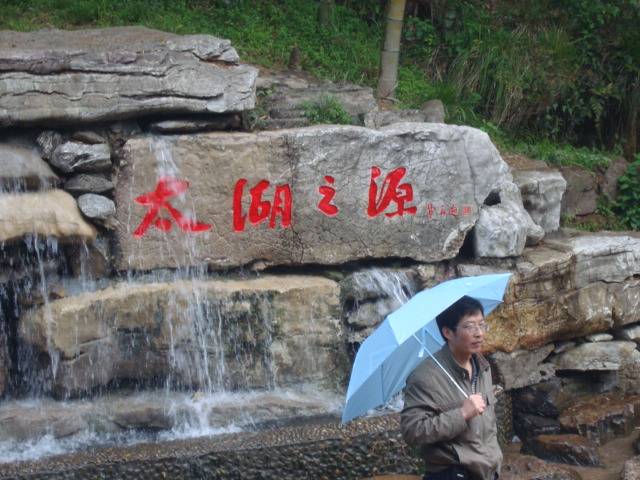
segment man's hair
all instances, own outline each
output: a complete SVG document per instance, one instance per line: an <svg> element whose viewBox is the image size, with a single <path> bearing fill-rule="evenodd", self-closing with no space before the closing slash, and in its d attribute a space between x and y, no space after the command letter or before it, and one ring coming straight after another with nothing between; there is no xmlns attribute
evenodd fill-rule
<svg viewBox="0 0 640 480"><path fill-rule="evenodd" d="M443 332L444 326L455 332L459 322L464 316L475 314L479 312L484 316L484 312L482 304L474 298L467 296L463 296L457 301L442 312L435 318L442 337L446 340Z"/></svg>

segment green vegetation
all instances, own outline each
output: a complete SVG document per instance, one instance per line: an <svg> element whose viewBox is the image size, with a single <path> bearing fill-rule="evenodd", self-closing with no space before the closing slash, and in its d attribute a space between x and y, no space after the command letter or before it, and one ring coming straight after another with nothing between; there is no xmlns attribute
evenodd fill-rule
<svg viewBox="0 0 640 480"><path fill-rule="evenodd" d="M350 124L354 121L335 97L328 95L323 95L315 101L303 103L305 117L309 120L311 124Z"/></svg>
<svg viewBox="0 0 640 480"><path fill-rule="evenodd" d="M640 155L636 155L634 163L630 164L625 174L618 179L619 193L613 209L619 216L624 225L635 230L640 230Z"/></svg>
<svg viewBox="0 0 640 480"><path fill-rule="evenodd" d="M556 165L580 165L599 172L609 163L609 152L623 152L630 161L638 151L640 96L640 4L639 0L534 0L512 1L450 0L409 1L403 31L400 65L396 95L400 108L417 108L428 99L441 98L447 109L447 122L473 125L486 131L501 148L535 157ZM322 24L318 19L318 1L304 0L4 0L0 29L29 30L46 27L80 28L122 25L141 25L178 33L205 33L231 39L244 61L275 69L286 68L293 47L300 51L300 68L314 75L336 81L348 81L375 87L384 26L384 3L377 0L337 0ZM638 228L638 212L631 207L640 190L635 174L628 173L620 187L627 200L609 211L625 216L625 224ZM307 108L314 121L339 123L345 118L336 106L328 103ZM254 122L261 122L259 111Z"/></svg>

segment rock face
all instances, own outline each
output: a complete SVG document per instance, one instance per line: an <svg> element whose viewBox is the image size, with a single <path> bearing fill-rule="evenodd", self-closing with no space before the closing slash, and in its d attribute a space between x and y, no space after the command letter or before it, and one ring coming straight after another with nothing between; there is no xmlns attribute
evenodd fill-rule
<svg viewBox="0 0 640 480"><path fill-rule="evenodd" d="M640 239L629 235L583 234L577 236L546 238L544 245L525 249L520 259L511 264L505 264L502 271L513 269L515 274L512 278L504 302L488 319L491 329L487 338L486 347L488 352L499 350L511 352L517 349L535 349L553 341L580 337L593 333L603 332L637 322L640 310L640 281L636 278L640 270Z"/></svg>
<svg viewBox="0 0 640 480"><path fill-rule="evenodd" d="M517 256L521 254L526 244L533 245L539 242L544 237L544 230L539 226L535 224L523 206L522 199L517 186L510 181L506 181L493 193L499 201L494 205L486 206L480 211L480 215L474 230L473 245L476 257L506 257Z"/></svg>
<svg viewBox="0 0 640 480"><path fill-rule="evenodd" d="M532 454L540 458L554 462L585 466L598 466L602 464L596 446L586 438L578 435L565 434L563 435L541 435L528 440L522 447L522 453Z"/></svg>
<svg viewBox="0 0 640 480"><path fill-rule="evenodd" d="M553 349L553 345L547 345L539 349L532 351L521 350L510 353L497 352L492 355L490 360L496 367L498 378L493 380L498 382L507 390L520 388L535 384L554 376L555 370L554 366L549 364L542 364L542 362L549 354Z"/></svg>
<svg viewBox="0 0 640 480"><path fill-rule="evenodd" d="M342 332L339 311L339 288L335 282L317 277L266 277L245 281L189 281L135 285L126 284L51 302L48 307L27 311L20 320L19 333L22 339L55 359L53 389L55 395L67 397L122 380L150 380L163 377L173 384L209 389L257 388L303 382L337 382L342 380L345 363L341 344Z"/></svg>
<svg viewBox="0 0 640 480"><path fill-rule="evenodd" d="M635 342L615 341L601 342L585 343L575 348L561 354L552 360L558 370L584 371L599 370L619 370L625 366L631 364L636 364L640 367L640 352L636 350L636 346Z"/></svg>
<svg viewBox="0 0 640 480"><path fill-rule="evenodd" d="M578 167L561 167L562 174L567 181L568 187L562 200L561 214L572 215L586 215L595 212L597 205L597 180L593 172L588 171Z"/></svg>
<svg viewBox="0 0 640 480"><path fill-rule="evenodd" d="M257 72L253 67L238 65L238 55L228 41L205 35L180 36L139 27L119 27L104 29L68 31L52 30L25 33L10 31L0 31L0 126L115 120L148 114L172 112L187 113L212 113L235 112L253 108L255 99L255 83Z"/></svg>
<svg viewBox="0 0 640 480"><path fill-rule="evenodd" d="M14 241L31 234L45 237L49 236L61 239L78 238L89 240L95 239L96 235L95 229L83 219L74 198L66 192L59 190L51 190L46 192L34 193L0 194L0 243Z"/></svg>
<svg viewBox="0 0 640 480"><path fill-rule="evenodd" d="M117 233L121 253L117 267L147 269L205 261L216 267L245 265L259 259L268 264L340 263L363 258L408 257L423 261L435 261L456 256L486 197L507 174L507 167L485 133L475 129L437 124L402 124L377 131L356 127L328 126L253 134L207 134L158 138L142 137L130 140L125 147L125 168L121 170L116 187ZM154 190L159 177L168 175L190 182L185 201L171 199L170 204L187 216L210 225L211 229L202 235L183 232L175 223L168 233L151 225L141 239L132 235L148 210L133 199ZM335 197L323 202L322 192L335 191Z"/></svg>
<svg viewBox="0 0 640 480"><path fill-rule="evenodd" d="M111 167L111 152L108 144L88 144L76 142L65 142L56 147L51 154L51 164L65 173L78 172L95 172L108 171Z"/></svg>
<svg viewBox="0 0 640 480"><path fill-rule="evenodd" d="M546 233L555 231L559 228L562 197L565 191L567 183L560 173L555 170L545 170L541 171L529 170L522 170L513 172L514 181L518 186L521 192L524 206L536 224L543 228Z"/></svg>
<svg viewBox="0 0 640 480"><path fill-rule="evenodd" d="M57 176L38 154L36 149L20 145L15 145L4 143L0 143L0 191L12 191L42 189L48 188L60 182Z"/></svg>
<svg viewBox="0 0 640 480"><path fill-rule="evenodd" d="M635 427L640 421L640 395L622 396L610 394L606 395L590 396L584 398L562 412L559 419L564 431L584 436L598 445L602 445L616 437L624 436L633 432Z"/></svg>

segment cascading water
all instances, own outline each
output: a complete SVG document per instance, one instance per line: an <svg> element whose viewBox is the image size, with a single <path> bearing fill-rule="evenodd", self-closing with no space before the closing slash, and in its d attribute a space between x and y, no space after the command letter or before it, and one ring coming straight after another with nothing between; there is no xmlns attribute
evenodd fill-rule
<svg viewBox="0 0 640 480"><path fill-rule="evenodd" d="M209 284L219 278L209 272L206 264L197 264L197 245L193 235L169 235L159 255L174 259L177 268L142 273L130 267L121 278L99 279L91 275L89 247L85 244L61 245L53 238L28 237L21 246L0 249L14 264L17 257L22 265L11 265L15 272L0 283L0 320L18 344L5 346L14 382L7 391L9 398L0 408L0 461L4 462L23 460L99 445L121 444L232 432L293 416L322 415L339 411L343 399L312 384L288 385L279 383L272 356L274 310L269 292L248 295L218 291ZM128 291L139 303L115 313L108 310L108 293L99 303L82 306L71 322L63 323L58 305L73 308L95 293ZM153 142L157 179L164 177L180 178L180 170L165 139ZM171 201L188 219L197 217L189 195L180 195ZM26 333L20 320L29 314L42 328ZM131 200L145 191L141 186L132 186ZM45 348L36 349L30 340L41 337ZM315 364L312 351L301 362L310 365ZM100 323L91 331L91 314ZM128 224L132 231L138 219L131 218ZM151 293L168 286L164 294ZM142 240L138 248L146 248Z"/></svg>

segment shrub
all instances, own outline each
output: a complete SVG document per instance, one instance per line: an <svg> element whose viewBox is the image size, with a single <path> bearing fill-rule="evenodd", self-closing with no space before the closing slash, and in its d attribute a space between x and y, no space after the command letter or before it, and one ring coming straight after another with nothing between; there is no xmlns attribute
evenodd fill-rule
<svg viewBox="0 0 640 480"><path fill-rule="evenodd" d="M305 102L302 104L305 116L311 124L350 124L354 122L351 116L334 96L327 95L323 95L314 101Z"/></svg>
<svg viewBox="0 0 640 480"><path fill-rule="evenodd" d="M636 155L634 162L629 165L625 174L618 179L619 192L618 197L615 203L615 209L622 220L629 228L636 230L640 230L640 155Z"/></svg>

